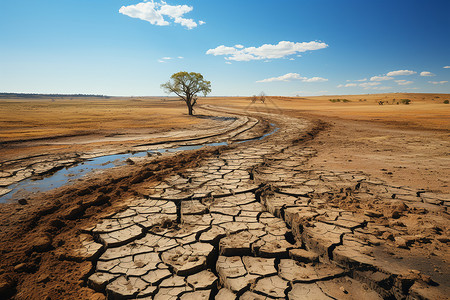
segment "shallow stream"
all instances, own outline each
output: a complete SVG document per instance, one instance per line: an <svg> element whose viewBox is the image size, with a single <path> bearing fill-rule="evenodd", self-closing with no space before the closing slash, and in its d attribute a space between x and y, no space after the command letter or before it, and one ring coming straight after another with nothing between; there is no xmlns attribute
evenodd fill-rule
<svg viewBox="0 0 450 300"><path fill-rule="evenodd" d="M173 148L143 151L139 152L102 156L90 159L83 162L57 171L48 176L38 179L32 177L6 187L12 191L0 197L0 203L4 203L7 201L28 197L33 193L45 192L68 184L94 171L98 170L107 169L118 166L125 165L127 160L131 158L144 157L149 153L153 154L160 153L170 153L189 150L196 150L206 146L214 147L219 146L229 145L229 142L220 142L216 143L208 143L196 145L184 146ZM260 137L240 141L235 143L243 143L262 139L273 134L280 129L271 124L272 130L268 133Z"/></svg>

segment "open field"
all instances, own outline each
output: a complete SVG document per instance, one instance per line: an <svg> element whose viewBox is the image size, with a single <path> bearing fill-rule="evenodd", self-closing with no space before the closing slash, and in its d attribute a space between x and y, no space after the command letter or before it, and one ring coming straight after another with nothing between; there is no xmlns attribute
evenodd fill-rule
<svg viewBox="0 0 450 300"><path fill-rule="evenodd" d="M0 99L0 144L2 148L0 155L0 163L9 160L36 155L36 153L63 154L107 149L111 147L120 148L128 144L135 144L151 138L152 134L186 128L198 129L214 127L210 120L193 117L189 118L183 103L172 98L109 98L105 99L89 98L54 97L46 99L23 98L17 99Z"/></svg>
<svg viewBox="0 0 450 300"><path fill-rule="evenodd" d="M450 101L450 94L418 94L396 93L394 94L343 95L333 96L297 97L268 97L264 105L257 101L251 105L251 97L239 98L230 98L230 101L213 98L208 98L207 102L212 104L217 101L220 101L221 105L227 105L240 107L244 109L258 110L263 111L265 110L274 112L279 109L286 110L292 110L292 113L308 113L320 116L352 120L358 120L371 121L388 124L399 125L404 125L409 128L414 127L425 129L439 129L450 130L450 104L444 104L445 99ZM407 99L411 100L409 105L402 104L402 99ZM340 102L330 102L336 98ZM378 104L381 100L385 103L382 105ZM345 102L341 100L349 100L349 102Z"/></svg>
<svg viewBox="0 0 450 300"><path fill-rule="evenodd" d="M363 170L389 181L404 185L411 185L425 189L429 188L449 192L448 171L450 164L448 153L450 146L450 104L443 104L445 100L450 99L450 94L396 94L350 95L307 97L267 97L265 104L258 101L251 103L251 98L232 98L228 101L222 99L208 98L207 103L213 104L219 101L222 106L237 107L245 111L254 111L278 113L295 117L304 117L327 122L332 126L316 138L316 147L321 149L312 161L326 168L338 171L347 170ZM401 99L411 99L410 105L401 104ZM340 102L330 102L334 99L340 99ZM385 105L379 105L379 101L383 101ZM345 98L350 102L342 102Z"/></svg>
<svg viewBox="0 0 450 300"><path fill-rule="evenodd" d="M269 97L263 103L246 98L200 98L198 112L203 117L187 117L184 103L146 98L136 101L125 98L25 102L20 105L11 100L1 102L1 112L9 122L0 123L9 130L2 134L1 172L4 182L21 172L30 176L39 169L43 176L62 160L78 163L90 158L107 154L170 148L220 142L223 147L173 153L152 154L131 160L129 164L94 173L71 184L45 193L32 194L0 205L0 294L16 299L92 299L155 298L169 296L226 299L257 299L261 297L292 299L331 297L339 299L446 299L450 291L449 248L450 224L448 214L450 203L449 171L450 127L450 104L443 104L450 94L378 94L297 98ZM411 99L411 104L401 104L401 99Z"/></svg>
<svg viewBox="0 0 450 300"><path fill-rule="evenodd" d="M62 137L69 136L128 134L135 132L151 132L157 130L165 130L189 126L198 123L200 119L190 118L185 114L185 108L177 101L169 100L163 101L159 98L117 98L101 99L91 98L73 99L68 98L36 99L0 99L0 142Z"/></svg>

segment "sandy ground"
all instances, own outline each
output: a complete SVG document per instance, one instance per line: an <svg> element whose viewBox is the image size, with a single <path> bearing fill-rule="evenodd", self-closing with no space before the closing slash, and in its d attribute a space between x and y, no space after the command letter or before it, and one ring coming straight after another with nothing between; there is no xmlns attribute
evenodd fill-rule
<svg viewBox="0 0 450 300"><path fill-rule="evenodd" d="M442 103L443 99L449 99L450 95L400 94L369 95L303 98L273 98L263 103L249 104L249 98L233 98L219 103L239 108L242 112L253 111L279 113L310 120L316 124L322 124L321 129L312 140L304 142L317 152L307 163L307 168L341 172L361 171L370 176L395 185L408 187L416 191L427 191L449 194L449 184L450 106ZM0 297L19 299L103 299L104 296L86 287L85 280L92 271L91 263L87 261L81 262L66 255L72 249L79 247L79 240L74 238L81 228L94 224L103 217L121 210L123 201L139 194L140 189L156 184L168 176L195 166L210 154L209 149L156 159L150 163L120 167L82 181L73 186L63 188L29 199L21 204L15 203L2 204L0 210L0 249L2 258L0 265ZM104 131L82 132L81 139L86 138L85 146L65 146L62 150L48 143L54 136L40 132L34 137L45 138L33 145L28 144L35 138L20 136L14 141L15 132L3 137L4 145L15 145L9 153L7 147L2 149L1 157L11 159L17 151L23 151L23 157L44 151L78 152L83 147L99 149L110 146L110 141L104 140L97 143L89 143L90 138L95 139L113 133L140 136L148 125L144 123L137 129L121 129L124 123L119 123ZM433 252L448 254L448 246L443 249L433 248L416 248L414 254L425 257ZM170 129L182 128L190 124L208 126L197 119L192 123L192 119L185 116ZM396 99L413 99L410 105L396 104ZM168 125L162 122L157 129L150 130L150 134L159 132ZM208 98L203 103L217 104L218 99ZM347 103L328 101L337 98L351 100ZM61 139L67 139L67 132L57 132ZM170 107L174 109L172 117L183 109ZM355 207L347 206L357 211L367 207ZM389 104L378 105L379 100ZM404 222L413 222L411 217ZM162 107L168 103L157 103ZM381 210L386 207L373 207ZM125 138L123 142L130 142Z"/></svg>
<svg viewBox="0 0 450 300"><path fill-rule="evenodd" d="M449 193L449 175L450 161L448 149L450 148L450 105L442 103L450 98L448 94L396 94L327 96L304 98L273 97L267 99L264 104L259 102L252 104L250 98L236 98L224 104L228 106L238 107L246 111L254 111L280 113L295 117L302 117L326 122L329 126L313 142L318 152L317 156L310 161L311 165L337 171L363 171L392 183L413 187L419 190L430 190ZM411 99L410 105L395 104L402 99ZM347 99L351 102L330 102L329 99ZM378 105L379 100L389 104ZM217 99L211 99L208 103L214 103Z"/></svg>

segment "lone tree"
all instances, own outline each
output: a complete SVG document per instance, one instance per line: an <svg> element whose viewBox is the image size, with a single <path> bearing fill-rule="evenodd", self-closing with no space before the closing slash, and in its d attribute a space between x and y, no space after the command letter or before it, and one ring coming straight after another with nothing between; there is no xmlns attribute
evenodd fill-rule
<svg viewBox="0 0 450 300"><path fill-rule="evenodd" d="M188 108L189 115L193 115L193 108L197 101L197 94L201 93L205 96L211 92L211 85L210 81L206 81L200 73L190 72L192 73L184 72L179 72L173 74L168 82L161 84L161 88L168 93L174 93L182 99L184 100Z"/></svg>

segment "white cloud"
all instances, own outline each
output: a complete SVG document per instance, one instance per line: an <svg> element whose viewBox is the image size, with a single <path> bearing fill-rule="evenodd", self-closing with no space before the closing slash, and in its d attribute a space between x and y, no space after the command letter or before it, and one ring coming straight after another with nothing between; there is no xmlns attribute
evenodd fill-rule
<svg viewBox="0 0 450 300"><path fill-rule="evenodd" d="M367 81L367 78L362 78L364 79L354 80L358 82L363 82Z"/></svg>
<svg viewBox="0 0 450 300"><path fill-rule="evenodd" d="M240 48L241 44L233 47L229 47L222 45L216 48L207 50L206 54L219 55L225 55L227 60L242 61L273 59L281 58L303 52L322 49L328 47L328 45L322 42L313 41L309 42L296 43L287 41L280 41L277 45L265 44L259 47L254 47Z"/></svg>
<svg viewBox="0 0 450 300"><path fill-rule="evenodd" d="M445 66L442 68L449 69L450 67L450 66Z"/></svg>
<svg viewBox="0 0 450 300"><path fill-rule="evenodd" d="M370 78L370 81L382 81L394 79L393 77L387 76L374 76Z"/></svg>
<svg viewBox="0 0 450 300"><path fill-rule="evenodd" d="M286 81L298 80L304 82L324 82L329 80L324 78L318 77L314 77L310 78L304 77L297 73L288 73L286 74L278 77L274 77L261 80L256 82L260 83L271 82Z"/></svg>
<svg viewBox="0 0 450 300"><path fill-rule="evenodd" d="M244 46L240 44L238 44L234 46L235 48L240 49L244 48Z"/></svg>
<svg viewBox="0 0 450 300"><path fill-rule="evenodd" d="M413 83L413 81L401 80L395 80L396 83L398 83L398 85L408 85Z"/></svg>
<svg viewBox="0 0 450 300"><path fill-rule="evenodd" d="M388 76L392 76L409 75L416 74L417 72L409 70L399 70L395 71L392 71L387 73L386 75Z"/></svg>
<svg viewBox="0 0 450 300"><path fill-rule="evenodd" d="M393 88L389 87L383 86L381 87L371 87L371 89L380 90L388 90Z"/></svg>
<svg viewBox="0 0 450 300"><path fill-rule="evenodd" d="M199 25L203 25L207 23L201 20L197 23L199 23Z"/></svg>
<svg viewBox="0 0 450 300"><path fill-rule="evenodd" d="M205 53L207 54L211 54L215 56L222 55L232 55L238 52L238 50L234 47L229 47L222 45L217 47L214 49L210 49Z"/></svg>
<svg viewBox="0 0 450 300"><path fill-rule="evenodd" d="M424 71L420 73L420 76L434 76L436 75L432 73L427 71Z"/></svg>
<svg viewBox="0 0 450 300"><path fill-rule="evenodd" d="M379 82L367 82L359 84L359 86L367 89L368 88L374 88L372 87L382 84Z"/></svg>
<svg viewBox="0 0 450 300"><path fill-rule="evenodd" d="M164 57L160 59L159 58L158 62L162 63L166 62L170 60L172 60L175 58L171 57ZM185 57L180 56L176 57L179 59L183 59Z"/></svg>
<svg viewBox="0 0 450 300"><path fill-rule="evenodd" d="M429 81L429 83L437 85L438 84L444 84L449 82L447 81Z"/></svg>
<svg viewBox="0 0 450 300"><path fill-rule="evenodd" d="M328 79L320 77L311 77L313 78L308 78L301 81L305 82L324 82L328 81Z"/></svg>
<svg viewBox="0 0 450 300"><path fill-rule="evenodd" d="M231 66L232 63L228 61L224 62L227 64L230 64Z"/></svg>
<svg viewBox="0 0 450 300"><path fill-rule="evenodd" d="M174 23L177 23L189 29L197 27L197 24L194 20L190 19L183 18L183 15L193 10L193 6L183 5L168 5L166 2L162 1L160 3L152 1L150 2L142 2L135 5L123 6L119 9L119 13L126 15L133 18L136 18L147 21L154 25L162 26L166 26L170 24L165 18L166 16L173 20ZM201 20L199 23L201 25L205 23Z"/></svg>
<svg viewBox="0 0 450 300"><path fill-rule="evenodd" d="M274 77L258 81L256 82L267 82L284 81L301 80L306 79L305 77L301 77L300 74L296 73L288 73L286 74L278 77Z"/></svg>
<svg viewBox="0 0 450 300"><path fill-rule="evenodd" d="M355 83L349 83L344 85L342 84L338 85L337 87L341 88L342 87L355 87L359 85Z"/></svg>

